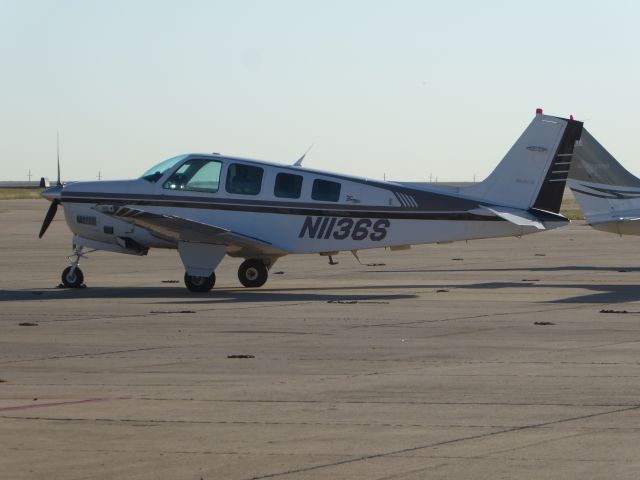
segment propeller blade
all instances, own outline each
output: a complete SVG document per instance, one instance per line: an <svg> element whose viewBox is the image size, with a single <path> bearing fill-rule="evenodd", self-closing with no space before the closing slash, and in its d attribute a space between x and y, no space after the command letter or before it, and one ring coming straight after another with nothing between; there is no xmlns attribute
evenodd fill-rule
<svg viewBox="0 0 640 480"><path fill-rule="evenodd" d="M54 199L51 204L48 210L44 220L39 234L39 238L43 238L42 237L48 228L54 217L57 211L58 205L60 203L58 199Z"/></svg>

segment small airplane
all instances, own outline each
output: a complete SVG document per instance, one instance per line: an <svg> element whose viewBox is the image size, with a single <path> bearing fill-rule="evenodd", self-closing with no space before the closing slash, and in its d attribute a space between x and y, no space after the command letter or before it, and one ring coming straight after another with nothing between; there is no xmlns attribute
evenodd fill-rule
<svg viewBox="0 0 640 480"><path fill-rule="evenodd" d="M58 205L64 206L67 225L73 234L73 252L70 265L61 273L64 286L74 289L83 285L84 276L79 267L84 248L145 256L151 248L177 249L185 269L184 283L191 292L208 292L215 284L215 269L225 255L245 258L238 271L239 282L246 287L260 287L266 282L270 268L283 255L319 253L330 258L341 251L351 251L357 259L357 250L385 247L395 250L407 249L411 244L444 243L462 240L525 235L565 225L568 221L559 211L574 146L582 131L582 122L543 114L538 108L534 119L492 173L482 182L464 187L420 186L355 177L303 168L301 158L292 166L215 154L188 154L175 157L158 164L135 180L60 183L47 189L41 195L52 202L39 233L41 238L55 216Z"/></svg>
<svg viewBox="0 0 640 480"><path fill-rule="evenodd" d="M621 235L640 235L640 180L624 168L585 128L581 138L575 147L574 156L568 180L568 184L576 200L584 214L586 222L595 229Z"/></svg>

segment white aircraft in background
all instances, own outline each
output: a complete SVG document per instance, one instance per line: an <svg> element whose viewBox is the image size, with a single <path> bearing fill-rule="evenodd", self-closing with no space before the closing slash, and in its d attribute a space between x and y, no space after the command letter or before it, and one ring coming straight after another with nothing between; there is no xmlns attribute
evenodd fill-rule
<svg viewBox="0 0 640 480"><path fill-rule="evenodd" d="M640 180L628 171L585 129L581 139L575 147L573 163L570 170L568 184L585 216L587 223L597 230L625 235L640 235Z"/></svg>
<svg viewBox="0 0 640 480"><path fill-rule="evenodd" d="M191 292L208 292L215 284L215 269L225 255L245 258L238 271L239 281L246 287L260 287L266 282L269 269L283 255L317 253L331 257L339 252L384 247L400 249L417 244L524 235L565 225L568 221L559 211L574 146L582 131L582 122L545 115L539 108L532 122L490 176L478 184L450 189L372 180L302 168L299 161L290 166L216 154L186 154L160 163L135 180L72 183L48 188L41 194L52 202L39 234L41 238L54 217L59 203L64 207L67 225L74 234L72 264L62 272L62 283L68 287L81 287L85 276L78 267L84 248L145 256L151 248L177 249L186 271L183 281Z"/></svg>

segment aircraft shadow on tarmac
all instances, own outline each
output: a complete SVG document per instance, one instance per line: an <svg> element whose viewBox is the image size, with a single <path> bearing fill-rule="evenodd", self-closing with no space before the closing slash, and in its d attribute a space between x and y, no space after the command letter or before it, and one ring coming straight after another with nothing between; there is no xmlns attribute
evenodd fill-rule
<svg viewBox="0 0 640 480"><path fill-rule="evenodd" d="M620 303L640 301L640 288L635 284L622 285L618 284L558 284L558 285L535 281L524 281L520 282L492 282L461 285L433 285L432 288L453 288L486 289L519 288L526 286L532 288L550 288L594 290L596 293L572 296L561 299L548 301L544 303ZM366 270L367 273L431 273L444 272L448 273L463 272L516 272L520 271L524 273L545 272L567 272L571 271L600 272L617 272L623 275L627 273L640 272L640 267L619 267L613 266L609 267L587 266L559 266L555 267L536 267L488 268L457 268L453 269L443 268L432 269L380 270Z"/></svg>
<svg viewBox="0 0 640 480"><path fill-rule="evenodd" d="M556 288L565 290L570 289L575 289L595 291L595 293L581 295L569 296L561 299L542 301L541 303L566 303L570 304L579 303L593 303L598 304L621 303L640 301L640 290L637 285L633 284L629 285L591 284L558 284L524 280L521 282L490 282L478 284L458 285L451 288L478 289L488 289L493 290L507 288L515 288L552 289Z"/></svg>
<svg viewBox="0 0 640 480"><path fill-rule="evenodd" d="M283 289L267 288L256 290L249 290L242 288L226 288L215 289L206 294L198 295L188 292L182 287L169 288L155 287L91 287L84 289L18 290L0 290L0 301L34 301L72 299L164 299L159 304L211 304L289 302L307 302L311 301L355 303L386 303L398 300L419 298L415 290L435 292L439 289L455 290L464 289L474 290L535 289L589 290L595 293L575 295L553 300L542 301L541 303L594 303L601 304L640 301L640 288L635 284L558 284L526 279L520 282L492 282L461 284L420 284L416 283L404 284L353 286L345 290L349 292L364 291L369 293L345 293L337 294L325 293L326 287L304 287ZM392 291L414 291L411 293L399 293L391 294ZM370 293L384 289L382 294Z"/></svg>
<svg viewBox="0 0 640 480"><path fill-rule="evenodd" d="M501 268L466 268L458 266L457 268L414 269L396 270L389 269L379 270L365 270L366 273L426 273L449 272L512 272L516 271L529 272L558 272L581 271L604 272L640 272L640 267L613 266L609 267L583 266L568 266L546 267L523 267Z"/></svg>
<svg viewBox="0 0 640 480"><path fill-rule="evenodd" d="M7 301L33 301L76 299L163 299L168 301L153 303L164 304L204 304L289 302L307 302L312 301L356 303L358 302L385 303L395 300L417 298L416 294L345 294L313 293L328 290L324 288L298 288L282 290L276 289L268 289L250 290L243 288L232 289L219 288L205 294L194 294L181 287L172 288L148 287L91 287L79 289L23 290L0 290L0 302ZM365 288L371 290L377 287ZM384 288L389 291L389 286Z"/></svg>

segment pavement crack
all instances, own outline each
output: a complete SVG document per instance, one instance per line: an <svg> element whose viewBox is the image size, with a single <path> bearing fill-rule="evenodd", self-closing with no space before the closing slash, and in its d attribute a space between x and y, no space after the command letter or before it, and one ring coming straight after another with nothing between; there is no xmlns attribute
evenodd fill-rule
<svg viewBox="0 0 640 480"><path fill-rule="evenodd" d="M376 327L391 327L426 324L433 323L439 323L462 320L471 320L485 318L490 318L509 315L517 315L541 313L547 313L556 311L575 310L591 308L591 306L580 305L576 306L569 306L521 311L513 311L499 312L488 314L481 314L465 316L459 316L447 318L435 319L429 319L401 322L378 323L376 324L370 323L350 326L346 329L352 329Z"/></svg>
<svg viewBox="0 0 640 480"><path fill-rule="evenodd" d="M93 357L123 353L160 350L176 348L172 346L164 346L162 347L148 347L132 349L119 350L100 352L93 352L68 355L57 355L48 357L30 358L32 359L13 360L0 362L1 365L32 362L61 359L70 358L74 358Z"/></svg>
<svg viewBox="0 0 640 480"><path fill-rule="evenodd" d="M477 440L510 433L550 426L592 418L640 409L640 405L635 405L630 407L589 414L534 424L514 427L486 433L462 437L454 439L391 451L362 456L344 460L294 469L251 477L246 480L260 480L268 478L273 478L319 470L321 469L341 466L381 458L410 453L435 447L450 445L467 441Z"/></svg>

